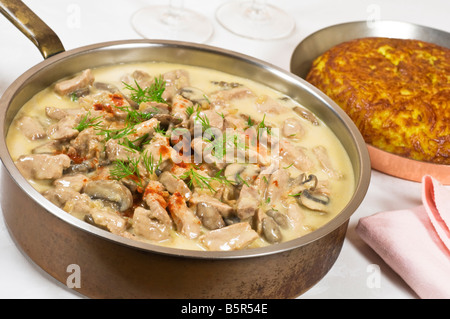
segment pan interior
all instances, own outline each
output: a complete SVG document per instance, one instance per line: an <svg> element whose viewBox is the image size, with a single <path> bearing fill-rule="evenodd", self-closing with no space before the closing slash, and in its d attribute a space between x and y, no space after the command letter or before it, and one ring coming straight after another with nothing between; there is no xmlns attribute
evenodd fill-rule
<svg viewBox="0 0 450 319"><path fill-rule="evenodd" d="M263 62L246 56L212 47L175 42L151 42L143 40L123 41L93 45L61 53L46 60L29 70L13 83L1 99L2 116L1 158L8 171L19 185L35 200L41 203L44 208L77 227L114 241L141 249L171 254L203 258L227 258L257 256L291 249L308 243L329 233L346 222L357 208L365 195L370 177L370 165L366 148L357 130L344 112L318 90L296 76ZM76 219L57 208L49 208L42 196L30 186L17 170L8 153L5 142L6 133L14 117L22 106L33 95L60 79L74 74L84 69L117 64L148 61L174 63L211 68L241 77L245 77L264 84L287 95L308 108L325 122L340 140L351 160L354 171L355 185L355 192L351 200L341 213L330 222L317 230L300 238L276 245L244 251L226 252L207 252L182 250L140 243L107 233Z"/></svg>

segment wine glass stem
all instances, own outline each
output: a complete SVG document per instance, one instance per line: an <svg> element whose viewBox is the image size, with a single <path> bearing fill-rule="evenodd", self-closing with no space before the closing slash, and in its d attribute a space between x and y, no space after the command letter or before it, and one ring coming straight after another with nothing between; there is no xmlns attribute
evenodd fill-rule
<svg viewBox="0 0 450 319"><path fill-rule="evenodd" d="M181 22L183 9L184 7L184 1L182 0L169 0L168 10L167 10L165 14L161 16L161 21L166 24L173 26L178 26Z"/></svg>
<svg viewBox="0 0 450 319"><path fill-rule="evenodd" d="M248 9L246 10L245 15L249 18L253 20L264 20L268 18L267 5L267 1L265 0L252 0L252 3Z"/></svg>

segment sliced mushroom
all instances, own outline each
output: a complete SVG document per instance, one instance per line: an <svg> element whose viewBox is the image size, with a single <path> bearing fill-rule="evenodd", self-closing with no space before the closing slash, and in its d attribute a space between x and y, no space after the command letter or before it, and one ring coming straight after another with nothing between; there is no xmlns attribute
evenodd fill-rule
<svg viewBox="0 0 450 319"><path fill-rule="evenodd" d="M272 217L268 216L265 216L262 220L262 231L267 241L271 243L276 243L281 242L282 238L282 235L280 230L277 224Z"/></svg>
<svg viewBox="0 0 450 319"><path fill-rule="evenodd" d="M298 198L299 203L309 209L316 211L326 212L330 199L326 194L319 192L313 192L309 190L303 190Z"/></svg>
<svg viewBox="0 0 450 319"><path fill-rule="evenodd" d="M256 178L260 172L260 167L254 164L232 163L225 168L224 175L225 177L236 185L248 184L253 183Z"/></svg>
<svg viewBox="0 0 450 319"><path fill-rule="evenodd" d="M313 124L313 125L318 126L319 124L319 122L316 117L313 113L309 111L304 108L297 106L296 105L293 109L296 113Z"/></svg>
<svg viewBox="0 0 450 319"><path fill-rule="evenodd" d="M183 87L180 91L179 93L185 98L191 101L195 104L199 104L202 107L208 105L209 103L208 99L205 92L197 88L193 87Z"/></svg>
<svg viewBox="0 0 450 319"><path fill-rule="evenodd" d="M93 85L96 89L104 91L107 91L111 93L115 93L121 91L114 85L109 83L101 82L94 82Z"/></svg>
<svg viewBox="0 0 450 319"><path fill-rule="evenodd" d="M89 196L94 199L99 199L108 201L114 203L117 207L119 211L124 211L128 209L132 206L133 201L133 197L131 191L126 187L118 181L108 180L95 180L87 183L84 188L83 192Z"/></svg>
<svg viewBox="0 0 450 319"><path fill-rule="evenodd" d="M207 228L211 230L221 228L225 226L227 226L226 225L221 215L215 207L208 203L202 202L197 204L197 208L196 213L202 222L203 225Z"/></svg>
<svg viewBox="0 0 450 319"><path fill-rule="evenodd" d="M285 229L289 227L289 219L286 214L282 213L277 210L270 209L265 213L269 216L282 228Z"/></svg>
<svg viewBox="0 0 450 319"><path fill-rule="evenodd" d="M107 227L108 226L98 224L95 222L93 216L90 214L86 214L83 219L83 220L89 224L90 224L104 230L109 231Z"/></svg>
<svg viewBox="0 0 450 319"><path fill-rule="evenodd" d="M317 188L318 182L316 175L312 174L307 175L303 173L298 176L290 181L291 188L290 192L292 196L293 195L300 194L304 189L308 190L313 191Z"/></svg>

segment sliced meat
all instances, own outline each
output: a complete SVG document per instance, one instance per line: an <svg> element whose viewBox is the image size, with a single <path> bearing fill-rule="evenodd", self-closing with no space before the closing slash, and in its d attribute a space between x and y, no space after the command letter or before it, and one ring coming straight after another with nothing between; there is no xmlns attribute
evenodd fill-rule
<svg viewBox="0 0 450 319"><path fill-rule="evenodd" d="M176 151L176 150L171 147L169 138L159 133L156 133L151 140L150 143L144 146L144 153L148 153L149 157L151 153L151 155L158 163L161 159L161 164L167 161L171 161L174 163L181 163L182 161L181 157Z"/></svg>
<svg viewBox="0 0 450 319"><path fill-rule="evenodd" d="M270 203L278 203L286 193L288 189L288 183L290 178L289 174L285 169L281 168L276 171L270 176L268 186L266 192L266 200Z"/></svg>
<svg viewBox="0 0 450 319"><path fill-rule="evenodd" d="M284 113L288 111L289 109L274 99L266 95L259 96L256 102L256 109L261 113L271 115L276 115Z"/></svg>
<svg viewBox="0 0 450 319"><path fill-rule="evenodd" d="M208 250L215 251L229 251L233 250L242 249L246 247L259 237L257 233L251 227L249 223L245 222L237 223L219 229L213 230L201 236L200 239L203 244Z"/></svg>
<svg viewBox="0 0 450 319"><path fill-rule="evenodd" d="M327 173L329 177L337 179L339 179L343 177L342 173L341 173L333 167L333 165L328 153L327 149L323 146L317 146L313 148L313 152L320 163L325 172Z"/></svg>
<svg viewBox="0 0 450 319"><path fill-rule="evenodd" d="M160 210L154 210L152 209L148 210L141 207L137 207L134 211L133 218L133 228L136 235L141 236L149 240L156 241L161 241L166 240L170 238L170 226L164 222L164 217L160 216Z"/></svg>
<svg viewBox="0 0 450 319"><path fill-rule="evenodd" d="M45 143L34 148L32 151L33 154L55 154L61 152L62 148L62 143L61 145L60 141L51 141L46 143Z"/></svg>
<svg viewBox="0 0 450 319"><path fill-rule="evenodd" d="M46 107L45 110L46 116L51 119L58 120L58 121L69 115L75 115L81 112L81 110L77 108L65 109L58 108L54 107Z"/></svg>
<svg viewBox="0 0 450 319"><path fill-rule="evenodd" d="M217 128L220 130L224 129L223 128L224 118L217 112L213 110L202 110L202 111L194 113L191 117L192 125L192 127L196 125L205 126L205 124L213 128Z"/></svg>
<svg viewBox="0 0 450 319"><path fill-rule="evenodd" d="M55 180L52 184L57 188L69 188L77 192L81 192L85 184L89 181L88 177L82 174L77 174L73 175L67 175Z"/></svg>
<svg viewBox="0 0 450 319"><path fill-rule="evenodd" d="M69 187L57 186L56 188L52 188L44 192L42 195L51 202L57 206L61 208L63 208L68 201L77 196L81 196L79 192Z"/></svg>
<svg viewBox="0 0 450 319"><path fill-rule="evenodd" d="M242 220L246 220L254 216L259 207L260 201L258 191L256 188L245 185L243 185L238 199L236 205L236 215Z"/></svg>
<svg viewBox="0 0 450 319"><path fill-rule="evenodd" d="M168 205L167 201L169 197L169 193L165 190L163 185L158 181L149 181L146 187L144 192L143 199L149 208L152 211L159 216L158 219L162 222L168 226L172 226L172 220L166 210Z"/></svg>
<svg viewBox="0 0 450 319"><path fill-rule="evenodd" d="M188 199L191 197L192 193L191 191L184 181L178 178L171 173L167 171L165 171L159 176L159 180L169 192L173 194L173 193L178 192L186 199Z"/></svg>
<svg viewBox="0 0 450 319"><path fill-rule="evenodd" d="M63 154L54 155L42 154L34 154L32 155L23 155L16 161L16 165L24 177L28 179L55 179L60 178L63 174L64 169L68 168L71 163L71 159L67 155Z"/></svg>
<svg viewBox="0 0 450 319"><path fill-rule="evenodd" d="M18 126L23 134L30 140L35 140L44 138L47 135L45 130L41 123L36 118L28 116L23 116L18 119L17 127Z"/></svg>
<svg viewBox="0 0 450 319"><path fill-rule="evenodd" d="M304 217L305 219L304 214L302 210L298 204L296 203L290 203L288 207L287 214L290 224L291 228L296 229L301 229L299 228L303 226Z"/></svg>
<svg viewBox="0 0 450 319"><path fill-rule="evenodd" d="M95 208L90 211L88 215L93 221L95 225L102 228L106 228L109 231L114 234L121 235L126 229L128 224L126 220L116 212L113 210L105 207L103 208Z"/></svg>
<svg viewBox="0 0 450 319"><path fill-rule="evenodd" d="M201 230L201 222L199 219L187 206L183 196L178 192L171 195L168 202L168 208L171 216L174 221L177 230L182 234L188 238L193 239L199 237Z"/></svg>
<svg viewBox="0 0 450 319"><path fill-rule="evenodd" d="M219 169L223 169L226 165L225 159L222 153L226 152L218 147L214 143L207 141L202 137L194 137L191 142L191 147L194 152L194 162L199 163L204 162L209 164L213 164Z"/></svg>
<svg viewBox="0 0 450 319"><path fill-rule="evenodd" d="M181 95L180 94L176 94L172 99L172 106L171 115L183 121L182 122L186 123L188 119L188 114L187 112L188 108L193 107L193 102L185 98Z"/></svg>
<svg viewBox="0 0 450 319"><path fill-rule="evenodd" d="M118 160L123 161L127 161L130 159L136 159L139 157L139 153L135 150L128 148L123 145L119 144L117 140L115 139L109 139L105 144L105 146L106 156L109 161L114 161Z"/></svg>
<svg viewBox="0 0 450 319"><path fill-rule="evenodd" d="M282 132L285 137L290 138L300 138L305 135L305 131L301 122L300 119L296 118L287 118L283 123Z"/></svg>
<svg viewBox="0 0 450 319"><path fill-rule="evenodd" d="M243 119L242 117L234 114L229 114L231 115L226 115L224 118L224 129L231 128L231 129L240 130L245 130L248 126L248 120Z"/></svg>
<svg viewBox="0 0 450 319"><path fill-rule="evenodd" d="M211 196L204 194L199 195L198 193L194 193L192 197L189 200L190 205L194 205L195 206L199 204L200 203L204 203L208 204L217 209L217 210L222 216L226 218L229 217L233 214L233 207L230 206Z"/></svg>
<svg viewBox="0 0 450 319"><path fill-rule="evenodd" d="M178 90L182 88L190 85L190 81L189 74L186 70L178 69L163 74L163 79L165 82L165 90L162 96L165 100L172 100L175 95L178 91Z"/></svg>
<svg viewBox="0 0 450 319"><path fill-rule="evenodd" d="M125 109L131 106L125 96L120 93L115 93L113 94L106 91L100 91L95 93L84 96L77 101L83 109L92 113L93 114L98 113L102 116L103 120L125 120L129 114Z"/></svg>
<svg viewBox="0 0 450 319"><path fill-rule="evenodd" d="M50 126L47 130L47 135L53 140L64 140L71 139L77 136L79 132L76 128L80 122L84 114L80 113L76 115L70 115L61 119L56 123Z"/></svg>
<svg viewBox="0 0 450 319"><path fill-rule="evenodd" d="M169 104L151 101L149 102L142 102L139 106L139 111L146 114L152 113L150 114L169 114L170 110L169 109Z"/></svg>
<svg viewBox="0 0 450 319"><path fill-rule="evenodd" d="M83 88L89 87L95 80L90 69L85 69L81 74L70 79L59 82L55 84L55 92L61 95L68 95L74 92Z"/></svg>
<svg viewBox="0 0 450 319"><path fill-rule="evenodd" d="M132 133L127 136L128 139L136 144L138 142L133 142L137 140L142 141L141 138L147 135L150 137L152 137L154 133L156 128L159 126L159 122L156 118L152 118L152 119L142 122L134 126L133 131Z"/></svg>
<svg viewBox="0 0 450 319"><path fill-rule="evenodd" d="M251 97L255 97L255 95L250 89L245 87L240 86L233 88L219 91L211 95L211 99L216 101L223 102L227 103L232 101L235 100L243 99Z"/></svg>
<svg viewBox="0 0 450 319"><path fill-rule="evenodd" d="M126 220L114 210L112 208L104 206L102 201L92 199L86 194L80 194L67 201L63 208L65 211L78 218L86 221L102 229L104 229L118 235L123 235L127 228L128 224Z"/></svg>
<svg viewBox="0 0 450 319"><path fill-rule="evenodd" d="M88 214L94 209L99 207L88 195L84 194L79 194L75 196L66 201L63 207L64 211L65 211L78 218L79 219L83 220L87 214Z"/></svg>
<svg viewBox="0 0 450 319"><path fill-rule="evenodd" d="M76 152L76 157L84 160L89 159L96 158L100 158L100 155L103 151L104 147L103 143L104 137L103 135L99 135L92 127L88 127L90 128L85 129L78 134L77 137L70 141L70 144Z"/></svg>
<svg viewBox="0 0 450 319"><path fill-rule="evenodd" d="M295 145L286 140L281 140L279 149L283 167L291 165L295 166L298 169L303 172L307 172L312 170L314 166L314 162L311 159L307 154L305 150L297 145Z"/></svg>

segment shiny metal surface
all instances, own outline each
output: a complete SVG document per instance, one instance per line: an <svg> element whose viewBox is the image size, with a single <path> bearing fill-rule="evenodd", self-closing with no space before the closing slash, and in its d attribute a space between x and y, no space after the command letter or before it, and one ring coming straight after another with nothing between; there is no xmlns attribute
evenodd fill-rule
<svg viewBox="0 0 450 319"><path fill-rule="evenodd" d="M325 234L348 219L364 197L369 181L368 154L361 136L352 122L343 111L321 92L306 82L280 69L247 56L208 46L168 41L153 42L145 40L136 40L132 41L118 41L93 45L61 53L46 60L26 72L8 88L0 101L1 114L0 152L3 163L8 171L24 190L44 206L49 206L46 199L30 186L17 170L9 154L5 143L7 131L14 117L25 102L31 97L57 80L76 73L84 69L112 64L142 61L161 61L206 67L253 79L282 92L309 108L323 120L335 133L348 153L354 168L356 190L354 197L348 207L336 218L313 235L306 235L300 239L270 247L248 251L226 252L209 252L183 251L184 255L195 257L221 258L242 257L269 253L290 248L307 243L317 236ZM180 254L179 250L144 244L106 233L77 220L68 214L57 209L50 209L56 216L77 226L127 244L131 246L168 253Z"/></svg>
<svg viewBox="0 0 450 319"><path fill-rule="evenodd" d="M81 268L82 285L73 289L84 295L94 298L293 298L303 293L325 276L339 255L345 236L349 220L364 198L370 182L370 162L368 152L360 133L344 112L321 92L297 76L262 61L240 54L209 46L169 41L126 40L97 44L59 53L47 58L26 72L13 82L0 99L0 154L4 169L1 176L4 187L1 194L1 203L6 225L18 248L40 267L62 283L66 285L68 265L77 265ZM307 107L323 120L335 133L348 153L353 165L356 187L352 199L339 215L327 224L311 233L291 241L262 248L227 252L195 251L164 247L131 240L110 233L88 224L65 212L49 202L25 180L14 164L6 146L6 135L14 117L25 102L38 92L61 78L72 75L85 69L120 63L147 61L178 63L210 68L255 80L286 94ZM55 34L50 31L49 36L54 38Z"/></svg>
<svg viewBox="0 0 450 319"><path fill-rule="evenodd" d="M325 52L332 47L340 43L351 40L364 37L385 37L405 39L415 39L434 43L444 47L450 48L450 33L443 31L419 25L406 22L394 21L359 21L340 24L327 27L313 33L301 41L295 49L292 55L290 63L290 68L291 72L303 78L305 78L311 67L313 60Z"/></svg>
<svg viewBox="0 0 450 319"><path fill-rule="evenodd" d="M321 92L306 82L288 72L247 56L208 46L166 41L154 42L143 40L103 43L64 52L47 59L26 72L10 86L0 100L0 155L5 168L2 178L6 188L2 194L2 206L6 224L17 244L33 261L59 281L64 283L67 277L67 264L76 264L83 268L84 284L78 291L86 296L97 298L293 298L306 291L321 279L333 265L339 254L344 240L349 220L364 198L370 181L370 162L367 150L360 134L346 114ZM88 67L93 68L105 65L138 61L158 61L182 63L212 68L259 81L290 96L309 108L327 123L341 141L352 162L356 189L350 202L339 215L327 224L311 233L294 240L262 248L225 252L192 251L158 246L127 239L99 229L79 220L50 203L27 182L14 165L6 146L6 134L13 119L22 105L36 93L58 79L78 72Z"/></svg>

